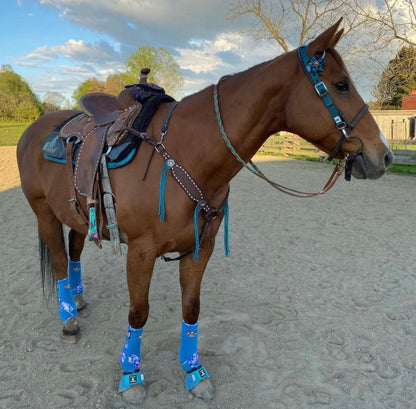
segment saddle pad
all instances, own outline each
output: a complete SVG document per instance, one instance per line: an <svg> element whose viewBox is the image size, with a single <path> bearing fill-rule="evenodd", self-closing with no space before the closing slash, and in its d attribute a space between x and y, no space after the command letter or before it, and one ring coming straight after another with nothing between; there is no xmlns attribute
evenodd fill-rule
<svg viewBox="0 0 416 409"><path fill-rule="evenodd" d="M118 146L113 146L111 150L107 155L108 168L112 169L124 166L132 160L138 150L142 140L133 135L129 134ZM54 130L48 137L42 145L42 152L45 158L46 159L60 163L66 163L65 154L65 145L63 140L59 136L59 130ZM75 149L73 160L73 163L75 166L81 144L78 144Z"/></svg>

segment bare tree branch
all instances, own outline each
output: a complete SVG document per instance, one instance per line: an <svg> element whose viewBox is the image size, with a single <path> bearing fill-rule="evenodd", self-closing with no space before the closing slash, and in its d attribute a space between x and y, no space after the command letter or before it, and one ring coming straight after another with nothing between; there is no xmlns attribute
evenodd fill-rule
<svg viewBox="0 0 416 409"><path fill-rule="evenodd" d="M371 26L375 42L382 48L390 44L392 41L397 40L404 44L416 46L416 10L414 0L382 0L382 4L378 8L375 0L372 0L364 6L362 0L353 0L350 4L351 10L365 23Z"/></svg>

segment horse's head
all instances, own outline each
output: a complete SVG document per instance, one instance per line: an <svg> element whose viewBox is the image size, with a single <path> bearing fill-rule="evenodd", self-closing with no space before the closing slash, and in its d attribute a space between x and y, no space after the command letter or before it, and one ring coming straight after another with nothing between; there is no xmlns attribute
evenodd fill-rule
<svg viewBox="0 0 416 409"><path fill-rule="evenodd" d="M347 154L352 170L352 176L361 179L369 178L374 179L382 176L393 160L393 154L387 142L354 85L340 56L334 49L344 30L337 31L342 19L320 35L306 47L302 47L297 51L299 63L293 87L290 91L288 104L291 108L286 110L286 122L288 130L299 135L329 154L330 158L342 158Z"/></svg>

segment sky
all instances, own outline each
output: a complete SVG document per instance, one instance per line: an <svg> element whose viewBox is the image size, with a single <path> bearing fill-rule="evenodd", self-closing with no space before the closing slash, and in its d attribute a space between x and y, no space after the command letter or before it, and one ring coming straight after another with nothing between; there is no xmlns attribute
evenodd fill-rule
<svg viewBox="0 0 416 409"><path fill-rule="evenodd" d="M221 76L241 71L261 62L275 57L282 52L273 41L255 41L241 32L251 24L246 18L231 19L226 0L0 0L0 65L7 64L25 80L40 98L49 91L57 91L69 98L81 82L93 77L103 81L109 75L125 70L124 61L140 46L147 45L166 48L175 57L184 78L184 96L195 92L217 81ZM363 90L363 98L369 97L371 87L367 84Z"/></svg>

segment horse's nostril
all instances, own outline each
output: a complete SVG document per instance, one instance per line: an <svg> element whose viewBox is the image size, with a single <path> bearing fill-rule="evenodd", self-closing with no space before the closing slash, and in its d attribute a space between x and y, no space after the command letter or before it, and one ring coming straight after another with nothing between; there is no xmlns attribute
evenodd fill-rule
<svg viewBox="0 0 416 409"><path fill-rule="evenodd" d="M385 154L384 161L385 169L386 169L392 164L394 159L394 155L392 151L390 150Z"/></svg>

